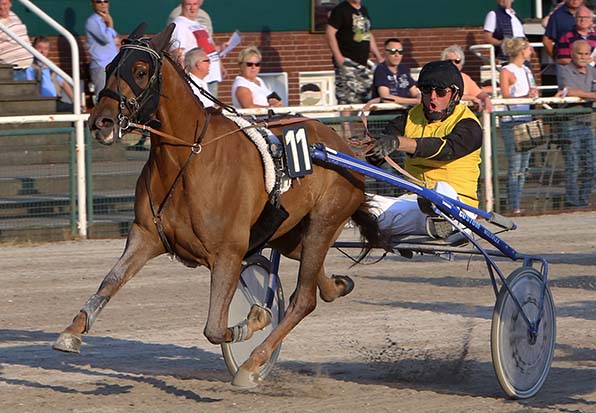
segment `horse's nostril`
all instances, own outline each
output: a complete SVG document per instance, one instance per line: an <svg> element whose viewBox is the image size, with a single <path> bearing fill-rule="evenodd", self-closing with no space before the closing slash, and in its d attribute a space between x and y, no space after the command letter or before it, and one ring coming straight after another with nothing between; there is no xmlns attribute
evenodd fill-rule
<svg viewBox="0 0 596 413"><path fill-rule="evenodd" d="M114 126L114 120L110 117L98 117L95 122L95 125L98 129L111 128Z"/></svg>

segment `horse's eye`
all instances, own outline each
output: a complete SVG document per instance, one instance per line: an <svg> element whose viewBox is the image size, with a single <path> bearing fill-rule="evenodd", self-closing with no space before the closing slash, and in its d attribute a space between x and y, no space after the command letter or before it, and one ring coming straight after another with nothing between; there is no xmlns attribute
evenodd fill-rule
<svg viewBox="0 0 596 413"><path fill-rule="evenodd" d="M136 78L140 80L144 79L147 75L147 71L143 69L136 71Z"/></svg>

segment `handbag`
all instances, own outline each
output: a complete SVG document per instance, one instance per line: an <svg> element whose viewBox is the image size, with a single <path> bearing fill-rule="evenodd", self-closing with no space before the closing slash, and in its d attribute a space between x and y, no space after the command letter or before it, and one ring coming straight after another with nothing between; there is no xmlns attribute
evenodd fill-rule
<svg viewBox="0 0 596 413"><path fill-rule="evenodd" d="M545 133L544 126L542 119L536 119L531 121L518 124L513 127L513 138L516 152L523 152L528 151L538 146L548 143L548 138Z"/></svg>

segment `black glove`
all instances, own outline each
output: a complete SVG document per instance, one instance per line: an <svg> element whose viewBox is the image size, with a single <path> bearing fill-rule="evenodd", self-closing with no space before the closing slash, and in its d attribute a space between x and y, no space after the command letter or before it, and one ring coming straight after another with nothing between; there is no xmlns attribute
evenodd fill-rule
<svg viewBox="0 0 596 413"><path fill-rule="evenodd" d="M399 138L395 136L386 134L381 134L380 136L375 138L377 140L373 143L373 147L369 151L366 156L367 161L372 164L376 166L380 165L383 161L385 157L393 152L399 148Z"/></svg>

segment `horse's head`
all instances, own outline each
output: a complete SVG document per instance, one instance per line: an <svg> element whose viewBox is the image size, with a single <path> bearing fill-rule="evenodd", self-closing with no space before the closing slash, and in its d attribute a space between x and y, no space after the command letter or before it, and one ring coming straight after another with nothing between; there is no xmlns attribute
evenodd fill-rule
<svg viewBox="0 0 596 413"><path fill-rule="evenodd" d="M147 24L143 23L124 40L118 54L106 68L106 86L99 94L99 99L89 119L89 126L94 137L102 143L108 145L113 143L122 136L122 132L128 129L132 123L145 125L157 121L155 115L159 103L161 84L161 69L164 51L169 44L170 38L175 25L171 24L158 35L151 39L142 37Z"/></svg>

